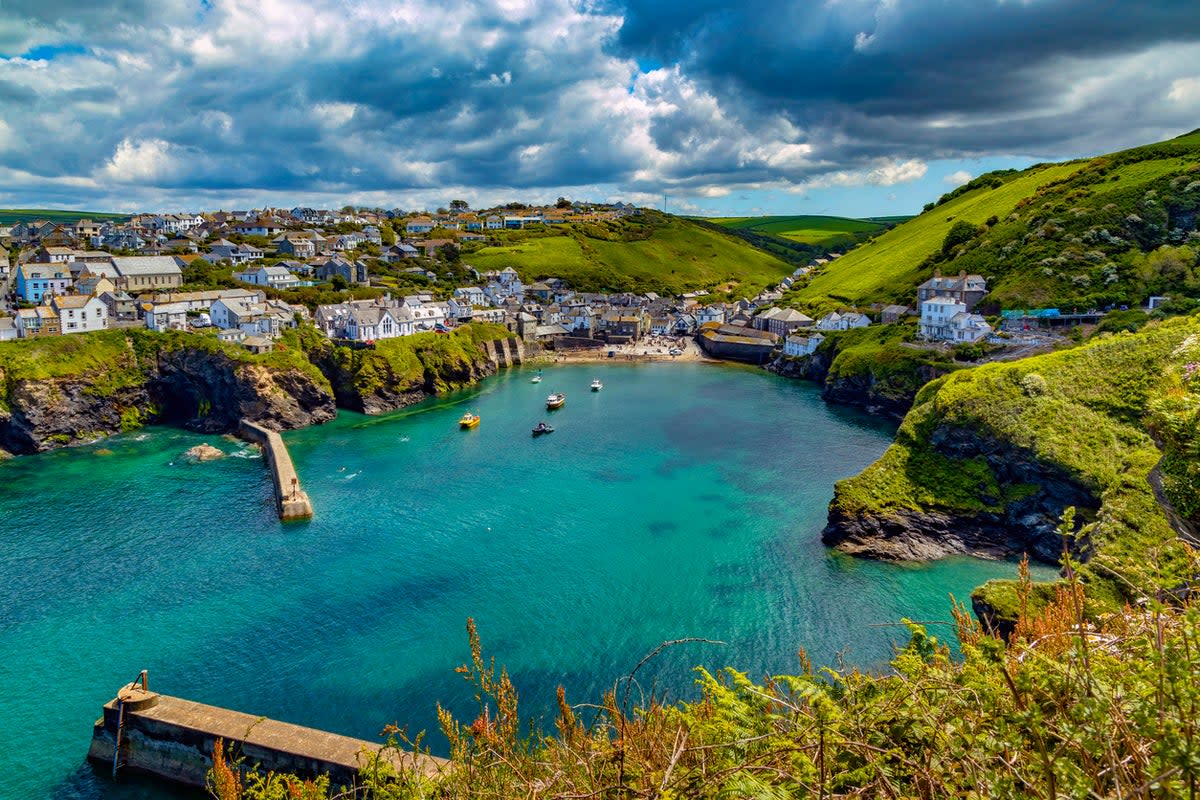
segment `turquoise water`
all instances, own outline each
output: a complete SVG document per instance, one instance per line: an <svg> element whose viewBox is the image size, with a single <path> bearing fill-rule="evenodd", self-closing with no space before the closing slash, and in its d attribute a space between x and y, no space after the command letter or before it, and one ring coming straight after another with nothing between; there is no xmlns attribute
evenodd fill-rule
<svg viewBox="0 0 1200 800"><path fill-rule="evenodd" d="M947 592L963 598L982 580L1014 574L1014 565L959 558L923 565L882 564L834 555L818 541L834 480L860 471L884 451L892 429L869 415L825 405L813 386L746 369L674 364L553 368L537 386L524 370L486 380L477 392L377 419L344 413L333 423L285 435L317 514L312 522L283 526L275 520L264 465L240 444L164 427L0 465L0 660L3 797L158 798L175 796L161 786L125 780L115 787L83 765L93 720L117 688L147 667L152 689L369 739L390 721L433 732L435 700L466 716L472 691L452 669L469 657L464 620L476 618L486 651L510 669L527 716L545 713L560 683L574 702L592 702L661 641L695 636L724 642L673 647L638 673L645 690L687 697L695 664L736 666L756 676L793 670L801 646L819 663L881 664L904 635L898 619L948 620ZM201 464L183 464L180 453L204 440L242 457ZM482 414L480 428L460 432L455 422L466 408ZM554 389L568 393L565 409L546 413L543 398ZM528 430L545 418L557 432L533 440ZM586 391L595 371L605 380L603 392Z"/></svg>

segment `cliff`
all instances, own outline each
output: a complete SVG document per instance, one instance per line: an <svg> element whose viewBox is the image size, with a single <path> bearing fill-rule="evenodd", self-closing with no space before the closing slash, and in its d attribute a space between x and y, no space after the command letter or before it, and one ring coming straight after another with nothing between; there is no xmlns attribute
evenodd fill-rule
<svg viewBox="0 0 1200 800"><path fill-rule="evenodd" d="M936 379L919 392L892 445L880 460L856 477L837 483L822 540L854 554L887 559L927 559L955 553L995 556L1025 553L1054 564L1065 547L1078 559L1095 595L1112 601L1177 589L1192 578L1188 552L1149 479L1159 461L1170 468L1146 424L1148 410L1189 392L1192 358L1200 358L1200 318L1187 318L1152 324L1138 334L1107 335L1081 347L1008 363L992 363ZM1165 480L1184 501L1184 517L1195 507L1193 497L1181 491L1191 485L1177 470L1165 470ZM1074 532L1065 543L1057 528L1066 507L1078 508Z"/></svg>
<svg viewBox="0 0 1200 800"><path fill-rule="evenodd" d="M781 356L767 366L768 370L786 377L808 380L822 384L822 396L828 402L862 407L900 420L911 407L920 387L958 367L944 352L907 346L904 341L914 334L912 327L892 325L826 333L824 342L810 356L792 357Z"/></svg>
<svg viewBox="0 0 1200 800"><path fill-rule="evenodd" d="M232 432L240 419L245 418L274 429L283 430L326 421L336 414L328 381L296 350L285 349L257 356L204 335L113 330L77 336L14 342L0 348L0 447L12 453L31 453L95 439L152 422L169 421L206 432Z"/></svg>
<svg viewBox="0 0 1200 800"><path fill-rule="evenodd" d="M498 367L520 362L523 356L522 346L502 326L474 324L459 328L448 334L426 333L378 342L374 348L354 348L333 343L311 330L302 334L302 346L310 359L328 379L339 406L362 413L379 414L412 405L432 395L464 388L496 372Z"/></svg>

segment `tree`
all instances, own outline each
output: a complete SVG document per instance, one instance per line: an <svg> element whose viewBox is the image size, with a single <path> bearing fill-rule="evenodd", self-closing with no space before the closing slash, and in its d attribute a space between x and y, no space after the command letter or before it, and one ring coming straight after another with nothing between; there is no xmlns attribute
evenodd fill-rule
<svg viewBox="0 0 1200 800"><path fill-rule="evenodd" d="M330 282L334 290L339 291L344 291L349 288L348 281L341 275L334 275Z"/></svg>
<svg viewBox="0 0 1200 800"><path fill-rule="evenodd" d="M941 250L943 254L947 255L956 247L972 239L976 234L976 230L975 226L963 220L958 220L951 228L944 239Z"/></svg>
<svg viewBox="0 0 1200 800"><path fill-rule="evenodd" d="M555 205L556 208L563 209L571 207L572 203L570 200L564 197L559 197L556 202Z"/></svg>
<svg viewBox="0 0 1200 800"><path fill-rule="evenodd" d="M395 245L397 237L394 229L390 222L384 221L380 226L380 237L383 245L389 247Z"/></svg>
<svg viewBox="0 0 1200 800"><path fill-rule="evenodd" d="M464 200L457 199L450 201L449 208L453 211L464 211L469 210L470 207L468 202Z"/></svg>
<svg viewBox="0 0 1200 800"><path fill-rule="evenodd" d="M459 261L461 254L460 250L457 245L451 243L440 246L439 251L440 255L448 262L453 263Z"/></svg>

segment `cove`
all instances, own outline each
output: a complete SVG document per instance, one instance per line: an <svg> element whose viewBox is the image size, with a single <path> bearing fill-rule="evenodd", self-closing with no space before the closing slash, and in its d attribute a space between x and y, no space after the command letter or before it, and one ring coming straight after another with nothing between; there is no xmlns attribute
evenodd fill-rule
<svg viewBox="0 0 1200 800"><path fill-rule="evenodd" d="M169 694L370 739L391 721L435 735L434 702L468 717L472 691L452 669L469 657L464 620L475 617L488 655L509 668L527 717L547 714L560 683L571 702L592 702L661 641L689 636L722 641L671 648L638 673L642 689L677 698L691 696L693 666L734 666L755 676L793 671L801 646L818 662L879 666L906 637L898 619L949 620L947 593L963 599L986 578L1016 574L1012 564L962 558L912 566L859 561L831 553L818 540L835 480L857 473L884 451L894 430L862 412L825 405L815 387L754 370L695 364L556 366L535 386L529 369L503 372L474 390L376 419L344 413L331 423L284 435L317 514L309 523L279 524L263 463L241 443L159 427L96 444L0 463L0 676L8 690L0 699L7 743L0 749L1 797L164 798L179 796L161 786L125 779L112 786L83 764L92 722L116 687L149 668L152 687ZM205 440L237 456L203 464L183 464L179 454ZM466 409L482 415L479 428L461 432L455 422ZM569 396L562 411L546 412L545 396L559 389ZM529 429L543 418L557 430L534 440ZM602 392L587 391L596 374L605 381Z"/></svg>

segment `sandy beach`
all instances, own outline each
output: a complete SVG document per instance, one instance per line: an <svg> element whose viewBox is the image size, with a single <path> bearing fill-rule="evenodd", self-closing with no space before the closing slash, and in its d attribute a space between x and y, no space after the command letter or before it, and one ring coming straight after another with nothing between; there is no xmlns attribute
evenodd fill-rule
<svg viewBox="0 0 1200 800"><path fill-rule="evenodd" d="M608 362L627 363L631 361L646 362L658 361L671 362L700 362L723 363L707 356L695 341L689 338L669 337L648 337L638 342L626 345L617 345L585 350L581 349L562 352L549 351L535 359L531 359L526 363L589 363ZM670 355L671 348L683 351L678 355ZM611 358L607 355L611 351L616 354Z"/></svg>

